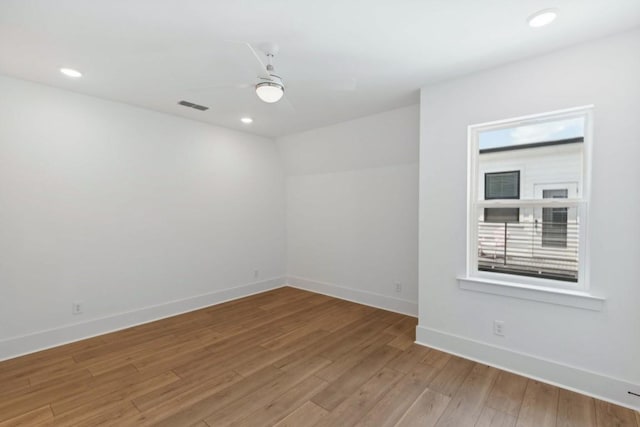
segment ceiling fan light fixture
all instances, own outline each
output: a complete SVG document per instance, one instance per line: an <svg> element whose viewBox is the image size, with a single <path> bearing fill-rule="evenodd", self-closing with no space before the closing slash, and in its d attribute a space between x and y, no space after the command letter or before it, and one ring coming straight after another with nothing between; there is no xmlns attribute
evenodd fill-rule
<svg viewBox="0 0 640 427"><path fill-rule="evenodd" d="M283 97L284 93L284 86L278 82L272 81L259 82L261 83L256 84L256 93L259 98L264 102L269 103L274 103L279 101Z"/></svg>
<svg viewBox="0 0 640 427"><path fill-rule="evenodd" d="M528 23L530 27L534 28L538 28L543 27L550 24L557 18L558 13L557 9L545 9L540 11L539 11L534 14L528 18Z"/></svg>
<svg viewBox="0 0 640 427"><path fill-rule="evenodd" d="M82 77L82 73L74 69L68 68L64 68L64 67L59 70L63 75L73 78L78 78Z"/></svg>

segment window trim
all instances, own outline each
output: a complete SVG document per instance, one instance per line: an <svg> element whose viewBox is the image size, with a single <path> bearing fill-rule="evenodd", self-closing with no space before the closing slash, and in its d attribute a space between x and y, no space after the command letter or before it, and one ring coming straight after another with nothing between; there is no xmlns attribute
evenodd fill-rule
<svg viewBox="0 0 640 427"><path fill-rule="evenodd" d="M492 289L519 288L530 290L533 286L537 291L565 294L569 292L589 295L589 260L587 246L588 203L590 194L592 137L593 133L593 105L578 107L472 125L468 126L467 191L467 252L466 275L458 278L461 285L471 281L478 284L470 288L468 285L464 289L474 290L488 283ZM573 117L584 117L585 127L583 143L582 186L579 190L581 197L543 201L522 199L516 200L500 199L493 201L481 201L478 196L479 186L479 136L480 132L530 124L537 121L542 122L572 118ZM580 220L579 230L580 240L578 252L578 283L561 282L551 279L521 276L481 271L478 269L477 248L478 235L477 214L479 208L487 206L518 207L536 205L552 206L560 200L563 206L574 206L579 210Z"/></svg>

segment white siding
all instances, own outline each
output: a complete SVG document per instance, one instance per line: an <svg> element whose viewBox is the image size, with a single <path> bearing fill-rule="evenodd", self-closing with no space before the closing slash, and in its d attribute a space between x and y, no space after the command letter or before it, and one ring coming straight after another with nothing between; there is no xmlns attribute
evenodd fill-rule
<svg viewBox="0 0 640 427"><path fill-rule="evenodd" d="M582 159L583 143L571 143L573 144L556 145L514 150L483 153L479 155L479 198L484 199L484 173L520 170L520 199L526 199L537 198L535 194L535 186L543 184L574 183L581 194ZM568 198L577 198L579 194L569 194Z"/></svg>

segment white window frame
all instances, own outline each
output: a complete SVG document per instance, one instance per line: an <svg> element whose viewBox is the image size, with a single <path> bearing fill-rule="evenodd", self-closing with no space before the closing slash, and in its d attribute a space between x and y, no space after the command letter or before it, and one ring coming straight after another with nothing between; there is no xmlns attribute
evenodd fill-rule
<svg viewBox="0 0 640 427"><path fill-rule="evenodd" d="M469 125L468 131L467 240L467 254L466 275L458 278L461 288L465 289L537 300L554 303L554 299L539 292L560 293L563 298L558 299L556 303L591 309L601 309L603 298L594 296L589 293L589 270L587 226L591 176L591 159L593 131L593 105L578 107L484 123ZM582 176L582 184L578 194L582 197L563 199L553 199L483 200L479 195L479 171L479 136L481 132L509 128L542 122L574 118L584 117L584 130ZM484 271L478 270L478 210L487 207L556 207L560 206L577 208L580 219L579 227L578 262L578 279L576 283L544 278L531 277ZM595 301L579 301L575 304L566 302L572 298L566 299L567 295L587 298ZM519 294L518 289L524 290Z"/></svg>

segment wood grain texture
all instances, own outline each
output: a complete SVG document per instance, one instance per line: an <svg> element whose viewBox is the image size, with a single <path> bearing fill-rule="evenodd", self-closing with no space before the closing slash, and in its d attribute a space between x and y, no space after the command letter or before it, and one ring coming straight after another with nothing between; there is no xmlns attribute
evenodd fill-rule
<svg viewBox="0 0 640 427"><path fill-rule="evenodd" d="M307 402L292 412L287 416L276 424L275 427L297 427L307 425L311 426L317 424L329 412L310 401Z"/></svg>
<svg viewBox="0 0 640 427"><path fill-rule="evenodd" d="M601 401L595 401L596 409L596 418L598 427L638 427L636 414L632 410L609 403Z"/></svg>
<svg viewBox="0 0 640 427"><path fill-rule="evenodd" d="M512 416L489 407L485 407L482 412L478 420L475 424L475 427L514 427L516 424L516 417Z"/></svg>
<svg viewBox="0 0 640 427"><path fill-rule="evenodd" d="M640 427L640 416L633 411L480 364L414 343L415 318L292 288L286 287L13 359L0 363L0 427L15 426L229 426L400 426L455 426L498 427L529 426Z"/></svg>
<svg viewBox="0 0 640 427"><path fill-rule="evenodd" d="M484 407L485 403L498 374L498 370L494 368L482 365L476 364L471 371L455 394L436 425L438 427L453 427L467 425L474 425L478 419Z"/></svg>
<svg viewBox="0 0 640 427"><path fill-rule="evenodd" d="M551 385L532 380L528 380L521 408L516 425L518 427L553 427L556 425L559 389Z"/></svg>
<svg viewBox="0 0 640 427"><path fill-rule="evenodd" d="M560 389L559 394L557 421L557 427L596 427L596 420L595 401L593 398L567 390Z"/></svg>
<svg viewBox="0 0 640 427"><path fill-rule="evenodd" d="M503 371L498 375L496 382L488 399L486 406L515 417L518 415L524 395L527 384L527 378L509 372Z"/></svg>
<svg viewBox="0 0 640 427"><path fill-rule="evenodd" d="M429 427L434 427L451 400L449 396L434 392L427 388L415 401L397 424L398 427L410 427L414 426Z"/></svg>

